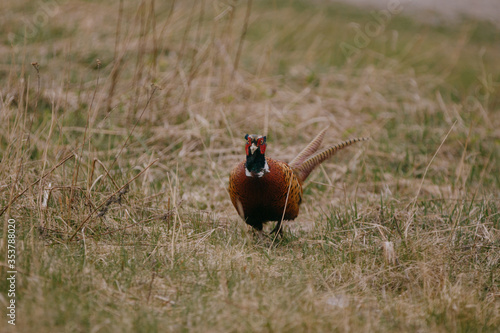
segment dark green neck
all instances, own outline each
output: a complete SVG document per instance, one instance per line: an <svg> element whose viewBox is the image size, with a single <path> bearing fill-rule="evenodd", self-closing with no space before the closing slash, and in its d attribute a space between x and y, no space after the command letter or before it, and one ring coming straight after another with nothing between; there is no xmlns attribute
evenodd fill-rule
<svg viewBox="0 0 500 333"><path fill-rule="evenodd" d="M266 155L261 154L259 149L258 149L253 153L255 154L248 154L246 158L246 162L245 166L248 171L252 173L258 173L262 172L265 168L266 163L265 156Z"/></svg>

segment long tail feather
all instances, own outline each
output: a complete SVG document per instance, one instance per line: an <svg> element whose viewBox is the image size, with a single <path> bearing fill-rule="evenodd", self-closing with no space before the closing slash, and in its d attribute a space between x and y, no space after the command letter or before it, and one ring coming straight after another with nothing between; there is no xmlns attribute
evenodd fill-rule
<svg viewBox="0 0 500 333"><path fill-rule="evenodd" d="M328 159L334 155L338 151L357 142L369 140L369 138L354 138L340 143L325 150L309 158L302 163L299 167L295 168L295 172L296 172L301 182L305 181L305 180L314 169L324 161Z"/></svg>
<svg viewBox="0 0 500 333"><path fill-rule="evenodd" d="M321 144L328 127L326 127L293 159L289 164L292 168L296 168L300 167L303 162L317 151Z"/></svg>

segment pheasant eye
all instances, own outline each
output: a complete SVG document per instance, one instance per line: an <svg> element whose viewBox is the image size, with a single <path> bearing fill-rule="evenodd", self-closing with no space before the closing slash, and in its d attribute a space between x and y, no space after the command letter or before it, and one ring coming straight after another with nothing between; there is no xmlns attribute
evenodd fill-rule
<svg viewBox="0 0 500 333"><path fill-rule="evenodd" d="M258 144L261 145L263 144L263 138L261 138L258 140Z"/></svg>

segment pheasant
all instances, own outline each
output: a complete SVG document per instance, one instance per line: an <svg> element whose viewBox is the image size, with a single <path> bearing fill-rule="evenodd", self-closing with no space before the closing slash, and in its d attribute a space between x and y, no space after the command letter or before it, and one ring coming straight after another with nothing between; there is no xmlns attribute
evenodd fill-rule
<svg viewBox="0 0 500 333"><path fill-rule="evenodd" d="M341 142L313 156L320 146L326 131L325 127L289 164L265 156L266 150L266 136L251 134L245 134L246 146L245 145L246 159L235 166L230 175L228 189L232 203L244 221L255 229L261 231L265 222L273 221L277 222L271 233L282 233L281 224L283 220L293 220L298 216L303 192L302 185L311 172L324 161L332 156L338 151L354 143L367 140L369 138L356 138Z"/></svg>

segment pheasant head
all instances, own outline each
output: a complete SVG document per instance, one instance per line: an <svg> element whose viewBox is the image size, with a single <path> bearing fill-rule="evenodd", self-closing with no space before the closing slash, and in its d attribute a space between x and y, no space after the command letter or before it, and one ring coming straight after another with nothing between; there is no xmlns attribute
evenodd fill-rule
<svg viewBox="0 0 500 333"><path fill-rule="evenodd" d="M247 177L262 177L270 171L265 157L266 145L266 136L264 136L253 134L245 134L245 140L247 140L245 148L246 154L245 173Z"/></svg>

